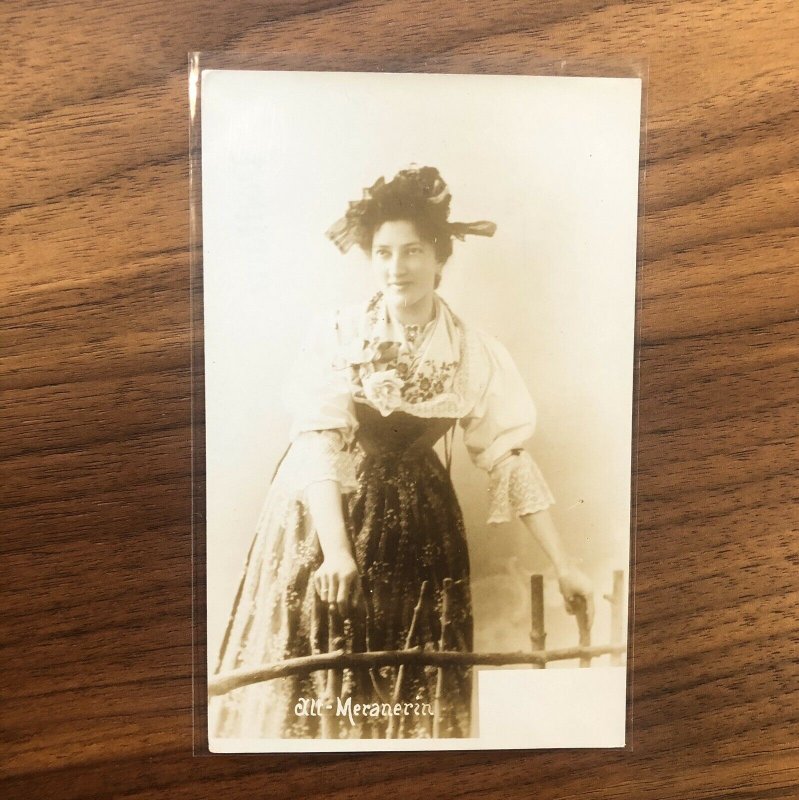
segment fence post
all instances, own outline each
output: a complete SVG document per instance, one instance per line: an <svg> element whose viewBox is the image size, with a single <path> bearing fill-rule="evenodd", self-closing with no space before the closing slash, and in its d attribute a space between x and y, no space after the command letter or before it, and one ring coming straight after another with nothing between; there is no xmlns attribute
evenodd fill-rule
<svg viewBox="0 0 799 800"><path fill-rule="evenodd" d="M408 631L404 645L404 649L408 650L412 647L416 633L416 629L421 612L428 584L428 580L424 580L421 585L418 600L413 612L412 620ZM401 701L401 695L405 669L405 665L400 665L397 670L394 688L392 695L392 707ZM394 738L396 727L396 717L392 714L388 722L386 738Z"/></svg>
<svg viewBox="0 0 799 800"><path fill-rule="evenodd" d="M446 651L449 622L449 612L450 592L452 584L452 578L443 578L441 601L441 614L439 651ZM444 667L438 666L434 701L433 732L433 738L437 738L441 735L442 719L441 721L442 712L444 685Z"/></svg>
<svg viewBox="0 0 799 800"><path fill-rule="evenodd" d="M530 579L531 581L531 625L530 636L531 646L533 651L541 651L545 650L545 641L546 637L544 623L544 600L543 575L539 574L533 574ZM533 668L545 668L546 662L533 665Z"/></svg>
<svg viewBox="0 0 799 800"><path fill-rule="evenodd" d="M577 597L572 601L575 607L575 615L578 627L579 637L579 646L582 648L591 646L591 630L588 619L588 614L585 600L581 597ZM591 656L581 656L579 662L581 668L591 667Z"/></svg>
<svg viewBox="0 0 799 800"><path fill-rule="evenodd" d="M623 640L623 608L624 586L624 570L614 570L613 575L613 584L612 595L608 598L611 604L610 645L616 645L621 644ZM611 653L610 660L612 665L617 666L621 664L621 654Z"/></svg>
<svg viewBox="0 0 799 800"><path fill-rule="evenodd" d="M333 667L325 672L325 688L321 700L321 729L322 737L328 739L339 739L339 721L336 715L335 706L337 698L340 694L342 685L342 671ZM343 642L343 626L341 617L335 605L331 603L328 607L328 653L341 649Z"/></svg>

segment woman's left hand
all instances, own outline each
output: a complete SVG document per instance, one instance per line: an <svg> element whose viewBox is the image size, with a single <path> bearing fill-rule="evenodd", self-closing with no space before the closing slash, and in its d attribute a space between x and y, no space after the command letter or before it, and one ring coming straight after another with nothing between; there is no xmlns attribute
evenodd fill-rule
<svg viewBox="0 0 799 800"><path fill-rule="evenodd" d="M567 612L571 614L577 614L581 599L584 603L589 629L593 622L594 614L594 588L591 579L584 573L576 567L570 566L563 570L558 576L559 586Z"/></svg>

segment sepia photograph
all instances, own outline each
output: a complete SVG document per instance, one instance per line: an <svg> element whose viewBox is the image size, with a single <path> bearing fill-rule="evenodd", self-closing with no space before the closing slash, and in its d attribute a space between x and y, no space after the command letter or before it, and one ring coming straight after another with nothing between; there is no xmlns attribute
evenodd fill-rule
<svg viewBox="0 0 799 800"><path fill-rule="evenodd" d="M625 746L633 510L634 398L641 79L633 77L281 72L209 69L197 75L200 100L205 472L206 635L209 749L213 752L256 752Z"/></svg>

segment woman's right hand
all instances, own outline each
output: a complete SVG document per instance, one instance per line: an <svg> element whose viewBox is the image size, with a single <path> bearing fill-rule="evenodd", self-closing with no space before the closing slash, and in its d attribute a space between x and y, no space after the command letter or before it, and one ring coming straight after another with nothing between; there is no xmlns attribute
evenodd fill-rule
<svg viewBox="0 0 799 800"><path fill-rule="evenodd" d="M564 600L565 608L569 614L576 615L580 610L584 610L588 627L592 627L594 615L594 589L591 579L578 568L572 566L561 571L558 576L559 587Z"/></svg>
<svg viewBox="0 0 799 800"><path fill-rule="evenodd" d="M346 616L351 607L359 602L361 595L361 589L360 578L356 563L350 552L341 551L325 557L321 565L314 574L314 582L315 588L321 600L329 606L334 604L342 616Z"/></svg>

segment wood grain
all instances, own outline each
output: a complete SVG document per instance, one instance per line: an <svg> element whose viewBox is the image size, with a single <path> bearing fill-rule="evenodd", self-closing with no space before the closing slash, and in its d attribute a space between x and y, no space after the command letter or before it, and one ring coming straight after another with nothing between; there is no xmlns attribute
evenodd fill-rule
<svg viewBox="0 0 799 800"><path fill-rule="evenodd" d="M382 797L488 797L785 800L799 796L799 595L797 533L797 191L799 184L798 10L790 0L661 2L289 2L154 0L96 3L11 0L0 9L2 68L0 213L3 431L0 454L2 550L2 796L11 798ZM192 758L191 750L190 313L189 309L186 52L211 49L255 56L272 64L321 68L343 52L354 69L489 69L499 61L647 59L649 76L641 291L633 747L623 752L521 752Z"/></svg>

